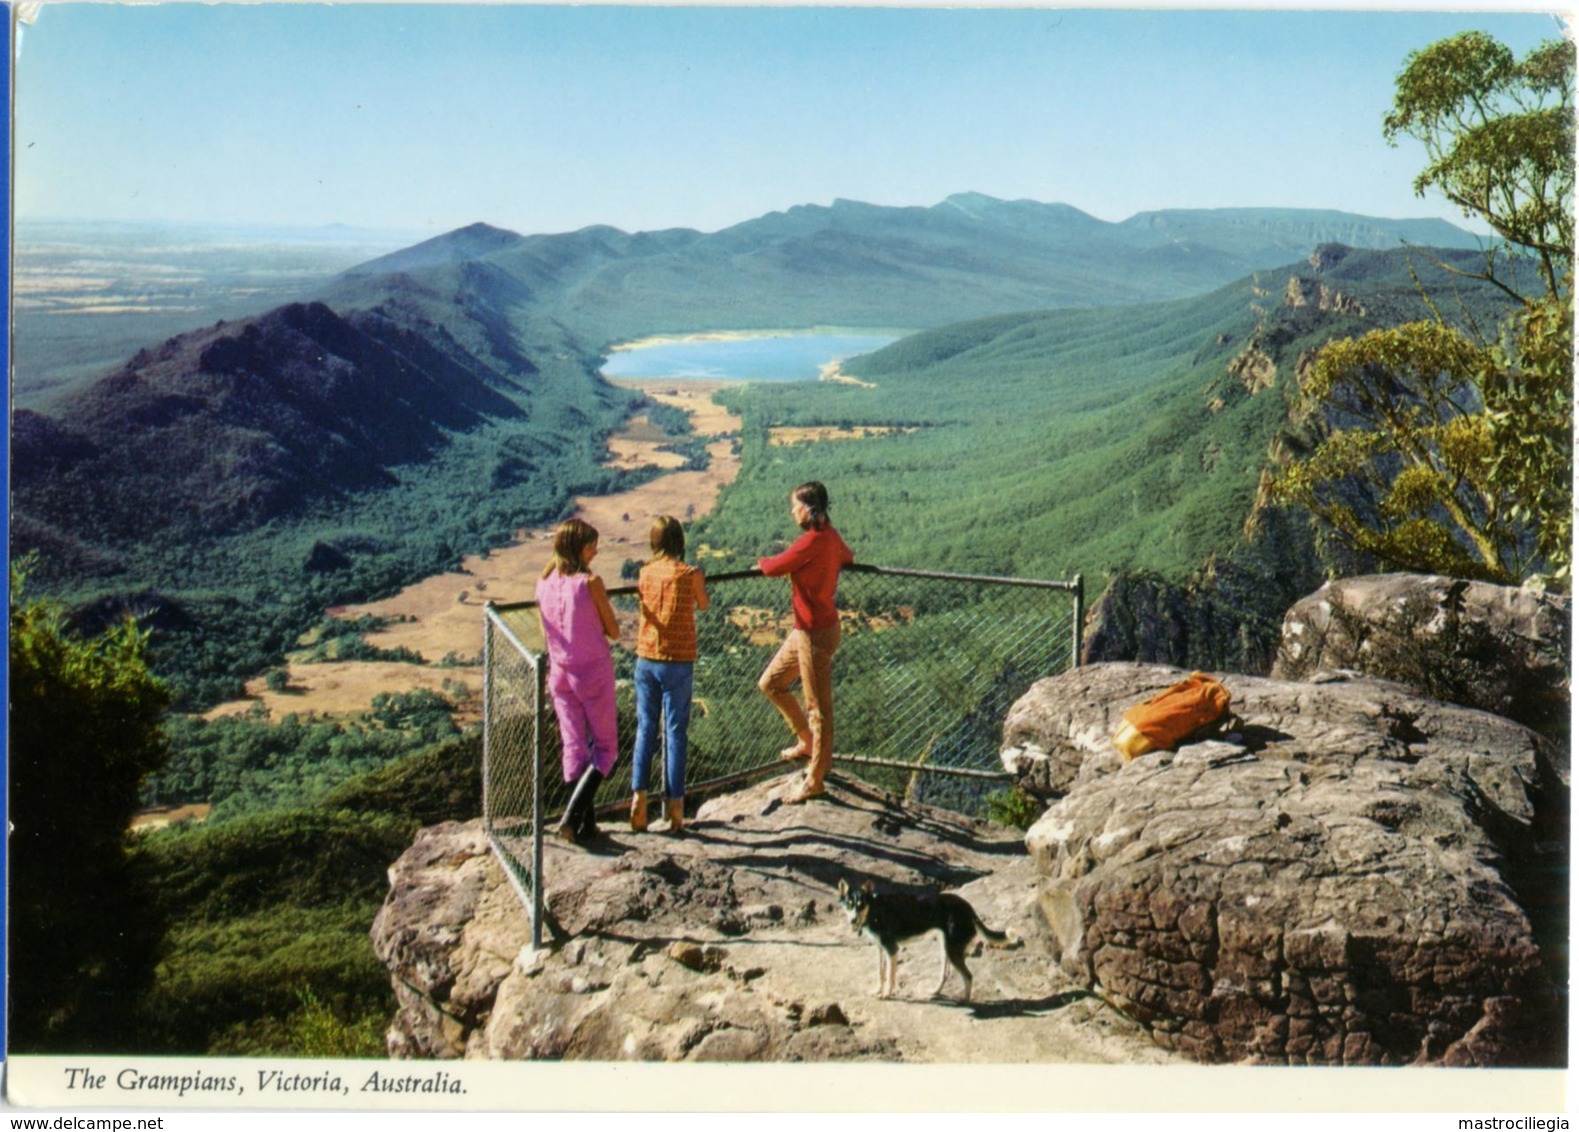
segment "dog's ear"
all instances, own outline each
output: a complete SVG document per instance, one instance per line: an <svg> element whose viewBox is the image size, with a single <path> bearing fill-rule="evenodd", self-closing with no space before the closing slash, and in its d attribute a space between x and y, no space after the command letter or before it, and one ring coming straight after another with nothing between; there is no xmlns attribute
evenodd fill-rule
<svg viewBox="0 0 1579 1132"><path fill-rule="evenodd" d="M862 891L868 894L871 894L875 892L875 887L873 882L869 879L862 883Z"/></svg>
<svg viewBox="0 0 1579 1132"><path fill-rule="evenodd" d="M838 889L841 899L849 894L849 887L845 879L841 878L839 881Z"/></svg>

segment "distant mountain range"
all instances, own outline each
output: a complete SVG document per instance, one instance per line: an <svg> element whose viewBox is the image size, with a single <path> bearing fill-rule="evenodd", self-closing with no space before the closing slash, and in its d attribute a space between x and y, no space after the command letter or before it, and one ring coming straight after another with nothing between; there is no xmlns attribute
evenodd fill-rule
<svg viewBox="0 0 1579 1132"><path fill-rule="evenodd" d="M589 336L625 337L662 331L833 325L924 327L1009 311L1156 301L1204 292L1256 270L1300 259L1324 242L1378 250L1407 244L1451 248L1477 247L1477 237L1441 220L1386 220L1330 211L1278 209L1175 210L1143 213L1115 225L1067 205L1003 200L965 192L931 207L887 207L840 200L829 206L799 206L708 234L682 228L634 234L597 226L568 234L523 236L478 223L348 270L323 296L330 303L366 304L397 279L436 284L460 264L487 265L512 281Z"/></svg>

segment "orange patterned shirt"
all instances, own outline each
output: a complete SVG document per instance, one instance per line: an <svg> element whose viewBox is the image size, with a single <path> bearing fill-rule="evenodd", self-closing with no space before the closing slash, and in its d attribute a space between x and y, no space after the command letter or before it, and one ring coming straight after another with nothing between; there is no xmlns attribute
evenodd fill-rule
<svg viewBox="0 0 1579 1132"><path fill-rule="evenodd" d="M636 649L637 656L657 661L692 662L697 658L695 610L707 608L708 601L702 572L693 566L665 557L658 557L642 567L638 583L640 610Z"/></svg>

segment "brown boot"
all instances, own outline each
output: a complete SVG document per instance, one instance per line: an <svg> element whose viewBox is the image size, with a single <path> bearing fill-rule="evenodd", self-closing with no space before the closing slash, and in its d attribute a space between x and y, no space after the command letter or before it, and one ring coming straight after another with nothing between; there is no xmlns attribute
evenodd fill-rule
<svg viewBox="0 0 1579 1132"><path fill-rule="evenodd" d="M684 801L682 797L677 799L668 799L666 803L666 814L669 824L666 832L670 835L678 835L683 831L684 817Z"/></svg>
<svg viewBox="0 0 1579 1132"><path fill-rule="evenodd" d="M644 832L648 827L647 791L638 790L634 792L630 807L630 829L635 832Z"/></svg>

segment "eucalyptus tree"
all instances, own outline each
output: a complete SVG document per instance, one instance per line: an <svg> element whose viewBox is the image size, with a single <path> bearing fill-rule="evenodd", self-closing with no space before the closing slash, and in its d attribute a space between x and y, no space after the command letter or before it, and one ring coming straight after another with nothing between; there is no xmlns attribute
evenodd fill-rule
<svg viewBox="0 0 1579 1132"><path fill-rule="evenodd" d="M1439 265L1490 282L1508 295L1513 312L1491 334L1457 328L1432 301L1433 318L1334 342L1319 350L1305 376L1300 399L1310 418L1321 421L1320 440L1307 455L1287 461L1272 480L1277 498L1306 507L1347 547L1383 565L1512 583L1542 572L1566 586L1571 567L1573 327L1574 45L1562 39L1544 42L1521 59L1489 35L1468 31L1411 54L1396 82L1394 107L1384 118L1383 133L1393 145L1406 136L1422 144L1428 162L1413 183L1418 195L1437 192L1492 230L1480 272Z"/></svg>

